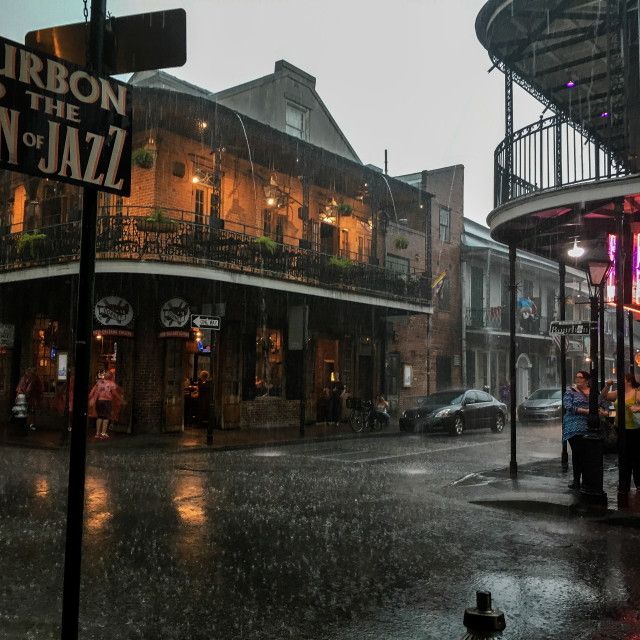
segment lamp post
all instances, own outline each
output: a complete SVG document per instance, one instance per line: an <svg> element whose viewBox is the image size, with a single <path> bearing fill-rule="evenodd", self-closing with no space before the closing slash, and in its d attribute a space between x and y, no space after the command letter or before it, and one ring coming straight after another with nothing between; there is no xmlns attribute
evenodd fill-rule
<svg viewBox="0 0 640 640"><path fill-rule="evenodd" d="M585 270L587 275L590 294L590 382L588 428L588 432L584 437L583 480L583 486L581 490L581 496L586 502L606 505L607 497L603 489L603 439L600 428L598 409L599 390L600 386L598 378L598 322L599 303L598 296L602 294L602 286L606 278L611 265L608 255L600 257L592 254L585 262Z"/></svg>

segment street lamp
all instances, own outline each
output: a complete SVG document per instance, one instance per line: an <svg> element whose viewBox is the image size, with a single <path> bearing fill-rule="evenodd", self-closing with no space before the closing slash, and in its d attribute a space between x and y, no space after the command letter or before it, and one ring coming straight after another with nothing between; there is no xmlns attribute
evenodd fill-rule
<svg viewBox="0 0 640 640"><path fill-rule="evenodd" d="M590 389L589 400L588 433L584 436L583 461L583 486L580 494L586 501L599 504L606 504L607 499L606 494L603 490L603 440L600 428L598 409L599 390L600 386L598 378L598 296L602 297L604 293L604 286L611 264L608 254L592 253L585 259L584 264L589 286L590 310Z"/></svg>

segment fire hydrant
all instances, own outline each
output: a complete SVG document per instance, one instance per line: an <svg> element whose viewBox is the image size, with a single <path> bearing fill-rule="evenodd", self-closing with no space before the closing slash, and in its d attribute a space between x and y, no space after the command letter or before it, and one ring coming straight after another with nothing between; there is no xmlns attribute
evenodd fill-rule
<svg viewBox="0 0 640 640"><path fill-rule="evenodd" d="M505 618L503 612L497 609L492 609L491 597L491 593L487 591L476 591L476 608L466 608L464 615L463 622L467 631L461 640L483 640L500 637L506 626Z"/></svg>

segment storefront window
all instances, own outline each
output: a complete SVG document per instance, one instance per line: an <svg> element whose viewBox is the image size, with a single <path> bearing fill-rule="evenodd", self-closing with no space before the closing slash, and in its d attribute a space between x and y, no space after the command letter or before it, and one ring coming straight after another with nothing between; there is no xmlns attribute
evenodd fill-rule
<svg viewBox="0 0 640 640"><path fill-rule="evenodd" d="M256 342L256 397L267 396L282 396L283 358L282 335L281 330L258 328Z"/></svg>
<svg viewBox="0 0 640 640"><path fill-rule="evenodd" d="M56 377L57 371L56 366L58 322L53 320L41 317L37 317L35 322L33 334L33 345L34 363L37 373L43 384L43 389L45 393L49 392L53 393L56 389Z"/></svg>

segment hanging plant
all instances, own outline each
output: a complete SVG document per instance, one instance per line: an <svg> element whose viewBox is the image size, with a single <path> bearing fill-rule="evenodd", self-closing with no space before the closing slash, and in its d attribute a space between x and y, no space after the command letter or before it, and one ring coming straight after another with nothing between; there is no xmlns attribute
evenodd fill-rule
<svg viewBox="0 0 640 640"><path fill-rule="evenodd" d="M131 160L133 164L141 168L148 169L152 168L154 164L154 157L153 153L148 150L144 148L138 148L132 152Z"/></svg>
<svg viewBox="0 0 640 640"><path fill-rule="evenodd" d="M348 216L352 214L353 210L353 206L347 203L342 203L338 205L337 210L340 215L344 216Z"/></svg>
<svg viewBox="0 0 640 640"><path fill-rule="evenodd" d="M408 246L408 241L406 237L402 236L399 236L395 238L394 243L394 247L399 250L403 250L407 248Z"/></svg>
<svg viewBox="0 0 640 640"><path fill-rule="evenodd" d="M257 237L254 241L260 248L260 249L269 253L274 254L277 248L277 243L272 239L267 236L263 236Z"/></svg>
<svg viewBox="0 0 640 640"><path fill-rule="evenodd" d="M37 230L32 233L26 232L22 233L17 239L17 250L20 255L24 255L28 248L30 257L35 257L35 249L42 241L46 240L46 234L37 232Z"/></svg>

